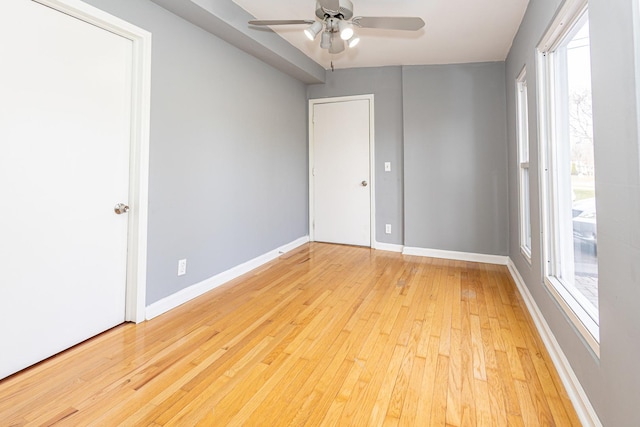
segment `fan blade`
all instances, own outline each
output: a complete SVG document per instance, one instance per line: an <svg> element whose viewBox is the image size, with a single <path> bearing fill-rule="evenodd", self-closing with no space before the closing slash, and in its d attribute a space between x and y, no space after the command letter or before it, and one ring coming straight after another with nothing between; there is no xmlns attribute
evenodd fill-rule
<svg viewBox="0 0 640 427"><path fill-rule="evenodd" d="M422 18L416 17L356 17L351 21L356 25L363 28L373 28L397 30L416 31L424 27L425 23Z"/></svg>
<svg viewBox="0 0 640 427"><path fill-rule="evenodd" d="M311 20L252 20L247 23L250 25L262 26L283 25L306 24L312 24L317 21Z"/></svg>
<svg viewBox="0 0 640 427"><path fill-rule="evenodd" d="M318 0L318 2L322 8L335 12L338 12L340 8L339 1L340 0Z"/></svg>

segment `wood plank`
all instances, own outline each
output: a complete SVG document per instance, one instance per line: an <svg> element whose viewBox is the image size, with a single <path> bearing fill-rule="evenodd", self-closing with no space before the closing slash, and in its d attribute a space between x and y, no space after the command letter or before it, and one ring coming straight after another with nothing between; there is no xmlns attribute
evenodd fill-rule
<svg viewBox="0 0 640 427"><path fill-rule="evenodd" d="M439 353L435 368L435 385L432 397L432 404L430 421L429 426L444 426L447 422L446 418L448 410L448 397L447 399L448 390L449 362L449 358ZM457 411L456 407L453 411Z"/></svg>
<svg viewBox="0 0 640 427"><path fill-rule="evenodd" d="M436 373L438 360L439 338L435 337L431 337L426 353L425 367L420 388L421 390L417 406L416 419L419 425L429 425L432 417L434 396L436 384Z"/></svg>
<svg viewBox="0 0 640 427"><path fill-rule="evenodd" d="M478 316L472 314L472 310L469 297L460 302L462 307L461 314L462 314L460 342L460 374L461 386L460 419L459 426L476 426L476 413L475 409L477 400L475 396L474 383L476 357L474 353L476 351L473 334L474 332L471 319ZM467 282L464 287L469 290Z"/></svg>
<svg viewBox="0 0 640 427"><path fill-rule="evenodd" d="M411 373L409 377L409 384L405 398L399 422L399 426L408 427L419 425L418 416L418 411L420 396L423 391L421 388L422 380L426 366L426 359L419 357L414 357Z"/></svg>

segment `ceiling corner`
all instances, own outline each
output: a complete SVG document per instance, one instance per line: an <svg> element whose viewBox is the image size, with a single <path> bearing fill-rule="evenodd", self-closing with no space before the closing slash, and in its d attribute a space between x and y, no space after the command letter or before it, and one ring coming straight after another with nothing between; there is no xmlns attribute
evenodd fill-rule
<svg viewBox="0 0 640 427"><path fill-rule="evenodd" d="M254 17L230 0L150 0L153 2L199 27L281 71L307 84L325 83L325 69L271 30L261 31L250 31L247 22Z"/></svg>

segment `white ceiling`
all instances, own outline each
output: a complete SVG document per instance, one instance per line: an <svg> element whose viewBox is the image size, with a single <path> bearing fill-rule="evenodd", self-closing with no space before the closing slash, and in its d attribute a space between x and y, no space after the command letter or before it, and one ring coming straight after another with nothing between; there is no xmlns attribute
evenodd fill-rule
<svg viewBox="0 0 640 427"><path fill-rule="evenodd" d="M365 29L356 29L362 41L358 46L333 56L319 47L319 37L312 43L302 34L306 25L274 26L274 30L290 43L326 69L330 68L332 59L335 68L373 67L377 66L443 64L494 61L505 60L526 9L529 0L352 0L354 5L354 16L419 16L427 23L424 28L417 32ZM315 19L315 0L234 0L234 2L258 19Z"/></svg>

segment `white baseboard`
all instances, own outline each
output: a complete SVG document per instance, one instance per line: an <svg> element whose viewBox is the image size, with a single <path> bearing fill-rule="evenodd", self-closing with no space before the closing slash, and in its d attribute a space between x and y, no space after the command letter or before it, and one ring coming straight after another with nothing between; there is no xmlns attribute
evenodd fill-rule
<svg viewBox="0 0 640 427"><path fill-rule="evenodd" d="M427 257L447 259L482 263L502 265L507 265L509 257L505 256L482 254L471 253L422 248L410 247L405 247L402 252L405 255L422 256Z"/></svg>
<svg viewBox="0 0 640 427"><path fill-rule="evenodd" d="M509 257L507 266L522 296L524 301L549 354L573 404L581 423L585 426L601 427L602 425L594 409L562 350L524 281L512 260Z"/></svg>
<svg viewBox="0 0 640 427"><path fill-rule="evenodd" d="M149 320L173 309L199 296L260 266L277 258L283 254L309 242L309 236L305 236L287 244L239 265L196 284L190 286L158 301L146 307L146 319Z"/></svg>
<svg viewBox="0 0 640 427"><path fill-rule="evenodd" d="M387 243L375 242L373 248L377 250L378 250L401 253L403 252L404 247L403 245L391 244Z"/></svg>

